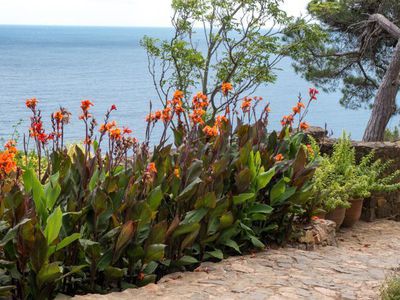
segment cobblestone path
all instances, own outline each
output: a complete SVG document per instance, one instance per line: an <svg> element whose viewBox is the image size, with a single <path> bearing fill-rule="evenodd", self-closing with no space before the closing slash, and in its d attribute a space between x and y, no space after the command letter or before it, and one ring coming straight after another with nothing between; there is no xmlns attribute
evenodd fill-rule
<svg viewBox="0 0 400 300"><path fill-rule="evenodd" d="M291 248L275 250L268 250L251 256L233 257L218 263L205 263L194 273L177 273L166 276L157 285L152 284L140 289L127 290L120 293L113 293L105 296L91 295L75 297L76 300L108 299L112 300L137 299L194 299L242 299L271 299L378 299L380 286L387 276L395 269L400 267L400 224L392 221L379 221L372 223L359 223L353 230L344 230L338 234L339 247L328 247L320 248L315 251L305 251Z"/></svg>

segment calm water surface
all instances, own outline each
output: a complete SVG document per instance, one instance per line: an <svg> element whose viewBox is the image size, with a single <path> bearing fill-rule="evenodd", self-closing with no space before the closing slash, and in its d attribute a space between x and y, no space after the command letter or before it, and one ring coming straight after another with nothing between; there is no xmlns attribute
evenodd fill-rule
<svg viewBox="0 0 400 300"><path fill-rule="evenodd" d="M26 98L37 97L46 118L61 105L69 108L73 115L73 122L68 127L66 136L69 141L76 141L82 139L82 124L77 119L81 99L91 99L95 104L94 113L98 120L102 120L102 115L109 106L115 103L119 109L113 116L122 125L126 125L133 129L136 136L142 139L145 129L144 118L148 111L148 100L157 100L151 79L147 71L147 60L145 51L139 45L140 39L145 35L164 38L170 34L170 29L138 28L60 27L25 26L0 26L0 138L6 139L13 133L13 127L20 119L24 120L19 130L24 132L29 121L29 114L24 104ZM322 93L309 114L308 121L313 125L326 126L338 136L343 128L352 133L352 138L360 138L370 113L364 110L354 111L346 110L338 104L339 93L326 94ZM272 109L271 124L272 128L279 128L279 120L281 116L288 113L295 102L299 92L306 94L310 85L293 72L288 59L279 65L278 79L275 84L261 87L256 94L270 100Z"/></svg>

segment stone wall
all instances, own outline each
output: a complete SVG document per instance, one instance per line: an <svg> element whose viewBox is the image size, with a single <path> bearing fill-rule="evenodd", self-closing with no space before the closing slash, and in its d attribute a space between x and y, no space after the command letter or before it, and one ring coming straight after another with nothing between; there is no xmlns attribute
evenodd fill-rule
<svg viewBox="0 0 400 300"><path fill-rule="evenodd" d="M392 193L386 193L373 195L372 197L364 201L363 217L362 218L367 221L372 221L378 218L392 218L400 221L400 192L394 192ZM353 146L355 147L357 159L359 159L373 150L376 152L376 158L382 159L382 161L393 160L392 170L400 169L400 142L361 142L353 141ZM337 141L334 139L328 138L324 129L317 127L311 127L308 133L316 138L320 145L322 153L330 154L333 148L333 144Z"/></svg>

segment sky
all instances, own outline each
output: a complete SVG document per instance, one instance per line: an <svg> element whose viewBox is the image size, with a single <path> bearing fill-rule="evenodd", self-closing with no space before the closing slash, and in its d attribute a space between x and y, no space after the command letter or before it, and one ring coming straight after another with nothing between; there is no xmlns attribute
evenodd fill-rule
<svg viewBox="0 0 400 300"><path fill-rule="evenodd" d="M170 24L170 14L171 16L170 0L0 0L0 24L25 25L68 25L91 26L130 26L153 27L168 27ZM304 12L305 7L308 0L285 0L283 7L289 14L297 16Z"/></svg>

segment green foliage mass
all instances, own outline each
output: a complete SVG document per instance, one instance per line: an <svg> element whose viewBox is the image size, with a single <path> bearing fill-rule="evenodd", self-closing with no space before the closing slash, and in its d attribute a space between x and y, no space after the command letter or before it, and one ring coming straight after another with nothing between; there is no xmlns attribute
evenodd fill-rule
<svg viewBox="0 0 400 300"><path fill-rule="evenodd" d="M181 90L185 93L192 93L194 88L200 90L209 97L214 111L219 111L221 107L216 97L222 82L231 82L235 88L234 92L222 102L229 102L252 93L261 84L274 82L276 78L277 63L291 51L304 47L305 43L297 41L293 44L282 43L280 34L292 21L280 7L282 0L195 0L191 1L181 0L174 0L172 6L174 13L172 20L174 31L173 38L166 40L161 40L149 37L145 37L142 41L142 46L147 50L149 62L149 69L154 81L160 100L165 103L169 98L172 91Z"/></svg>
<svg viewBox="0 0 400 300"><path fill-rule="evenodd" d="M390 172L393 161L389 160L383 163L381 159L375 160L375 152L372 151L357 163L355 149L352 145L350 138L344 132L342 136L333 147L333 152L331 156L326 155L318 158L319 164L319 168L317 169L313 180L314 198L313 202L316 206L320 206L329 212L337 207L349 207L349 202L353 199L362 199L370 197L372 193L396 191L400 189L400 170Z"/></svg>
<svg viewBox="0 0 400 300"><path fill-rule="evenodd" d="M15 180L11 186L0 185L0 297L12 296L18 299L50 299L60 292L65 294L102 293L140 286L155 281L168 272L191 270L204 260L219 260L229 255L243 253L250 250L263 248L266 243L281 243L290 238L295 220L303 218L311 190L310 182L315 170L315 163L308 158L304 143L304 133L290 133L287 127L280 133L266 131L267 121L261 118L247 123L238 117L238 124L233 128L228 121L221 129L217 137L206 136L201 127L194 126L188 133L181 125L174 128L174 146L163 141L150 152L145 143L136 149L131 159L122 163L110 164L110 160L117 161L113 151L98 157L80 146L57 149L49 153L44 175L39 177L35 170L24 164L23 169L14 174ZM281 153L285 159L277 162L274 157ZM96 152L101 151L97 142L93 144Z"/></svg>
<svg viewBox="0 0 400 300"><path fill-rule="evenodd" d="M399 300L400 298L400 276L396 275L388 279L385 283L381 290L381 299L384 300Z"/></svg>

